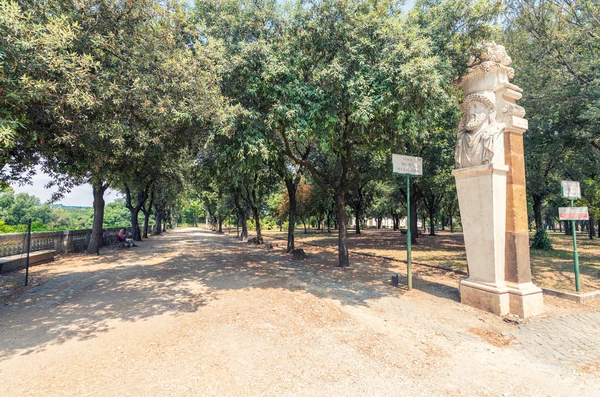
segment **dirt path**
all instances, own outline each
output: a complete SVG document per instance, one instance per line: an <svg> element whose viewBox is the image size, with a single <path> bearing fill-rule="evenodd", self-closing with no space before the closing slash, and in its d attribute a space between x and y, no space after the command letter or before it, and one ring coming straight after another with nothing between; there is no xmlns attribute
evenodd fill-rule
<svg viewBox="0 0 600 397"><path fill-rule="evenodd" d="M181 229L143 243L139 249L111 251L100 257L72 256L33 269L36 285L0 308L0 396L40 395L49 396L96 395L216 395L361 395L385 396L420 395L536 395L598 395L600 367L567 365L543 355L532 355L529 343L523 349L519 340L525 332L495 316L458 304L456 290L444 281L444 275L425 275L414 283L417 289L409 292L389 286L389 276L397 269L386 263L357 257L350 269L336 269L334 254L310 247L308 260L293 263L279 248L269 251L196 229ZM551 314L570 313L574 308L549 306Z"/></svg>

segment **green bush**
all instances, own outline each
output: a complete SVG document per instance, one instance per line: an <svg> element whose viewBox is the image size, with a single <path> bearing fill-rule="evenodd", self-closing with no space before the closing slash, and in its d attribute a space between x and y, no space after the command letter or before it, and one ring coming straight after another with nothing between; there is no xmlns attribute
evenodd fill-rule
<svg viewBox="0 0 600 397"><path fill-rule="evenodd" d="M549 251L553 249L551 243L551 242L545 229L538 229L535 234L531 248L534 249L540 250Z"/></svg>

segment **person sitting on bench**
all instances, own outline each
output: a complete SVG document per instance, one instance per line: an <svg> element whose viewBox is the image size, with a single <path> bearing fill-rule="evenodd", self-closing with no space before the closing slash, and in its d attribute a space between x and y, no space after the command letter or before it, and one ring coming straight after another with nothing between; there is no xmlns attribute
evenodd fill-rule
<svg viewBox="0 0 600 397"><path fill-rule="evenodd" d="M125 229L121 229L117 236L119 241L120 242L124 243L127 247L138 247L136 246L131 238L127 238L126 235Z"/></svg>

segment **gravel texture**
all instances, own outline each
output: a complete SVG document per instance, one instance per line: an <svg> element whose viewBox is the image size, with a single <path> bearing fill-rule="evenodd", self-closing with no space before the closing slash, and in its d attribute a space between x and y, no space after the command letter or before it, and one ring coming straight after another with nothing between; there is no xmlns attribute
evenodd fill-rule
<svg viewBox="0 0 600 397"><path fill-rule="evenodd" d="M33 287L12 289L12 294L5 293L0 311L0 396L83 396L201 396L424 396L435 395L544 396L598 395L599 370L589 363L580 369L565 366L519 347L517 324L458 303L455 278L417 267L414 291L390 286L391 273L403 271L392 264L365 257L353 257L351 268L337 269L333 252L304 246L309 258L293 262L280 246L270 250L198 229L178 229L139 244L139 248L103 252L103 256L67 256L32 269ZM549 306L550 316L584 310L573 306Z"/></svg>

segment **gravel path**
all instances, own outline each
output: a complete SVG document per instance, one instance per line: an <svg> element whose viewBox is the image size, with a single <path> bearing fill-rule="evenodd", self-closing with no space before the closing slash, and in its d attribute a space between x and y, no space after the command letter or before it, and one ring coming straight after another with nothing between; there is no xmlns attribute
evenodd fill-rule
<svg viewBox="0 0 600 397"><path fill-rule="evenodd" d="M441 275L422 274L411 292L389 286L391 272L400 270L387 263L357 256L350 269L337 269L333 253L308 246L309 260L294 262L279 248L270 251L197 229L180 229L147 241L132 250L108 251L99 257L68 256L33 269L32 277L41 281L0 307L0 396L149 395L221 396L262 395L347 396L506 395L599 395L600 366L567 367L544 357L531 355L525 332L493 315L459 304L455 288Z"/></svg>

